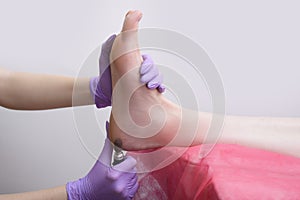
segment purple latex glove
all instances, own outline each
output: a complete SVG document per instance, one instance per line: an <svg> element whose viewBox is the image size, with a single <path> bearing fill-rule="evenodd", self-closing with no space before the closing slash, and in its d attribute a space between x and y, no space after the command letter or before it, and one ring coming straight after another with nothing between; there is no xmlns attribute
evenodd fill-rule
<svg viewBox="0 0 300 200"><path fill-rule="evenodd" d="M90 91L94 98L95 103L98 109L107 106L111 106L112 85L111 82L110 58L110 52L114 41L117 35L113 35L108 38L108 40L102 44L101 54L99 61L99 67L100 75L96 77L91 78L90 83ZM140 75L141 75L140 80L142 83L146 84L149 89L157 89L160 93L164 92L165 88L166 87L162 86L163 76L159 72L157 68L154 64L150 56L146 55L142 55L144 62L141 64Z"/></svg>
<svg viewBox="0 0 300 200"><path fill-rule="evenodd" d="M163 75L159 73L159 72L158 68L154 65L154 63L152 59L149 55L142 55L143 61L143 62L140 68L140 76L141 74L140 81L145 84L146 84L149 89L158 89L159 92L162 93L165 91L165 87L162 85L163 79Z"/></svg>
<svg viewBox="0 0 300 200"><path fill-rule="evenodd" d="M127 156L125 160L121 163L115 166L111 166L112 151L112 146L110 141L106 138L102 153L89 173L84 177L76 181L67 183L66 188L68 196L68 200L112 200L110 199L118 200L125 199L127 200L132 199L138 188L138 184L136 172L136 161L132 156ZM109 125L107 121L106 126L107 133Z"/></svg>

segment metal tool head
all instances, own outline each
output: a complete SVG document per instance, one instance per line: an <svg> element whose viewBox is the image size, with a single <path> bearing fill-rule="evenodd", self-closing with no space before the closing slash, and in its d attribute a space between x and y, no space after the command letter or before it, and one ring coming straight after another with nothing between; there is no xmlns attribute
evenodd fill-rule
<svg viewBox="0 0 300 200"><path fill-rule="evenodd" d="M114 143L114 158L113 165L116 165L124 161L126 156L125 155L121 147L122 147L122 143L121 139L116 139Z"/></svg>

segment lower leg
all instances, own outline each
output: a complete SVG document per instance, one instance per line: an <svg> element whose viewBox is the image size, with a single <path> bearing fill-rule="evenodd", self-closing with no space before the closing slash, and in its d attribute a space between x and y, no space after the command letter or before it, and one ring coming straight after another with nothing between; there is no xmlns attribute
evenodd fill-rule
<svg viewBox="0 0 300 200"><path fill-rule="evenodd" d="M186 110L170 102L155 90L149 90L140 84L137 71L133 71L141 65L141 57L138 50L137 39L137 32L133 32L118 36L112 50L112 77L114 92L113 96L112 111L110 127L110 137L113 142L117 139L121 139L123 143L123 148L129 150L135 150L146 149L164 146L168 144L176 146L187 146L201 144L203 143L212 118L212 114ZM277 152L284 153L300 157L300 118L271 118L228 116L225 120L222 134L218 142L243 145L251 147L260 148ZM126 16L122 31L135 30L142 15L138 12L131 12ZM128 105L123 101L134 88L139 88L131 95L129 95ZM126 73L126 77L122 83L117 85ZM152 109L150 117L148 112L151 107ZM128 120L131 116L133 121ZM122 51L127 53L122 55ZM115 93L115 89L120 92ZM118 117L117 114L124 115ZM145 126L149 128L139 128ZM124 125L121 121L125 121ZM129 111L126 110L127 106Z"/></svg>

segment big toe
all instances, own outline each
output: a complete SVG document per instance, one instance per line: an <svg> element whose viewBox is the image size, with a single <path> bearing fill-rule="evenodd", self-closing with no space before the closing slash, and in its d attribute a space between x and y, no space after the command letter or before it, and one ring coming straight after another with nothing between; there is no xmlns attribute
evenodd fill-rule
<svg viewBox="0 0 300 200"><path fill-rule="evenodd" d="M123 31L136 30L138 28L138 24L142 17L142 13L140 11L136 10L134 11L130 11L126 14L125 19L123 24L122 33Z"/></svg>

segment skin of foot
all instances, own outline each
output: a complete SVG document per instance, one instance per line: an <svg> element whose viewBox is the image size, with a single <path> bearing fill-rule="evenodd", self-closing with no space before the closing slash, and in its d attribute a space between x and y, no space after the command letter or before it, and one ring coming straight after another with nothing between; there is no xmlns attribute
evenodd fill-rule
<svg viewBox="0 0 300 200"><path fill-rule="evenodd" d="M155 90L150 90L140 83L138 71L142 61L138 46L138 41L137 34L138 24L143 15L138 11L130 11L126 14L121 34L120 34L116 38L111 51L111 69L113 90L112 103L112 111L110 119L110 138L113 143L119 138L122 142L122 148L128 150L137 150L155 148L163 146L171 140L170 134L164 134L168 128L168 133L176 133L177 128L173 121L177 119L177 113L181 112L177 106L166 100L160 93ZM173 123L169 128L169 123Z"/></svg>

